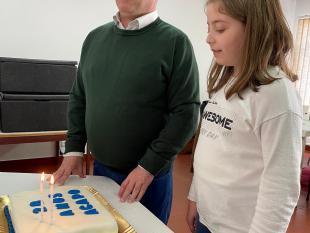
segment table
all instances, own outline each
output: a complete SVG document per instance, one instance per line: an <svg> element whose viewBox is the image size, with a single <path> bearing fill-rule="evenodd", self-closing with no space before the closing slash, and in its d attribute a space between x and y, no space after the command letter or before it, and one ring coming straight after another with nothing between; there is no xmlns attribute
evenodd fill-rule
<svg viewBox="0 0 310 233"><path fill-rule="evenodd" d="M117 193L119 189L119 185L109 178L96 176L86 176L86 178L82 179L76 176L71 176L66 183L68 185L86 185L94 187L97 191L101 193L110 203L133 227L137 233L174 233L141 204L136 202L131 204L127 203L121 203L118 198ZM38 189L39 186L40 174L30 173L6 173L0 172L0 195L11 194L17 192L29 190ZM57 190L57 186L55 189Z"/></svg>
<svg viewBox="0 0 310 233"><path fill-rule="evenodd" d="M43 142L54 141L61 141L66 140L66 132L68 131L43 131L41 132L28 132L8 133L0 133L0 145L10 144L29 143Z"/></svg>

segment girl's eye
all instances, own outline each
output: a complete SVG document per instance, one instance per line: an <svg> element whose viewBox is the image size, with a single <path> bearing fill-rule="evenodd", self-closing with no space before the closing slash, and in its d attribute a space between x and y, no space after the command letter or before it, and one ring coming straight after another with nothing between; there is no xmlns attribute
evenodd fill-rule
<svg viewBox="0 0 310 233"><path fill-rule="evenodd" d="M222 33L226 30L224 29L217 29L216 32L221 33Z"/></svg>

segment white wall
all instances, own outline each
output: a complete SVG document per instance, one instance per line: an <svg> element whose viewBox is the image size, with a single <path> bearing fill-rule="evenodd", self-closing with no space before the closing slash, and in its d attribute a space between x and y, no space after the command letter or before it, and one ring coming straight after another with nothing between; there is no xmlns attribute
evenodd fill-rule
<svg viewBox="0 0 310 233"><path fill-rule="evenodd" d="M30 58L47 59L79 60L80 48L83 40L89 31L96 26L101 24L109 19L108 16L110 10L115 8L111 1L97 0L88 1L80 0L0 0L1 4L0 13L1 41L0 46L1 56L6 56Z"/></svg>
<svg viewBox="0 0 310 233"><path fill-rule="evenodd" d="M310 1L308 0L280 0L280 1L282 4L283 10L285 14L287 20L293 34L294 38L296 37L297 27L297 23L299 18L303 16L310 15Z"/></svg>
<svg viewBox="0 0 310 233"><path fill-rule="evenodd" d="M296 14L295 12L296 17L298 17L308 15L309 17L310 13L310 1L308 0L295 0L297 1L296 8Z"/></svg>
<svg viewBox="0 0 310 233"><path fill-rule="evenodd" d="M94 28L107 22L112 20L112 16L116 11L115 0L94 0L90 1L80 0L0 0L0 26L1 30L0 45L0 56L29 58L71 60L79 60L81 45L88 32ZM159 13L161 18L175 25L187 33L192 41L196 54L201 74L202 83L204 83L207 70L211 60L211 55L205 43L206 31L206 19L204 13L204 0L159 0L158 7Z"/></svg>
<svg viewBox="0 0 310 233"><path fill-rule="evenodd" d="M55 143L51 143L47 142L45 143L37 143L33 144L29 143L25 144L20 144L16 145L12 144L3 146L0 146L0 161L17 160L22 159L33 158L52 157L56 155L56 150Z"/></svg>
<svg viewBox="0 0 310 233"><path fill-rule="evenodd" d="M297 30L298 18L308 15L306 16L310 16L310 1L308 0L295 0L297 1L295 13L295 24L294 29L295 27L295 34Z"/></svg>
<svg viewBox="0 0 310 233"><path fill-rule="evenodd" d="M286 19L289 25L292 32L294 33L295 21L295 17L296 1L299 1L297 0L280 0L281 4L282 4L282 8L284 12Z"/></svg>
<svg viewBox="0 0 310 233"><path fill-rule="evenodd" d="M89 1L83 0L0 0L0 57L13 57L43 59L72 60L79 60L81 46L84 39L90 30L111 20L116 11L115 0L93 0ZM206 76L212 57L205 40L207 31L206 20L204 13L204 6L205 0L158 0L158 7L159 14L162 19L178 27L186 33L192 41L196 56L200 72L201 95L204 96L204 92L206 84ZM0 146L0 158L10 159L39 154L44 155L53 153L52 148L42 144L37 143L36 145L16 145ZM42 145L48 151L41 151Z"/></svg>

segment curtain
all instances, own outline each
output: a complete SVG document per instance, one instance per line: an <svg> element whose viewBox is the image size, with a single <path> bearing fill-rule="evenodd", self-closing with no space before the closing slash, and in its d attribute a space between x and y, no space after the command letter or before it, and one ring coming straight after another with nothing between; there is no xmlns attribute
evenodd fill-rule
<svg viewBox="0 0 310 233"><path fill-rule="evenodd" d="M296 87L299 92L302 99L303 105L310 105L310 17L299 18L298 22L297 33L293 55L293 71L297 74L299 79L296 84Z"/></svg>

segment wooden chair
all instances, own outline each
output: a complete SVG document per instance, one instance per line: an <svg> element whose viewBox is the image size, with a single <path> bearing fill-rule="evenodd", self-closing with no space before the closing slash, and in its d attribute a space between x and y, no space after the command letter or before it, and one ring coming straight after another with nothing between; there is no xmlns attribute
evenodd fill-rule
<svg viewBox="0 0 310 233"><path fill-rule="evenodd" d="M308 186L307 197L306 195L306 200L309 201L310 191L310 166L309 166L302 168L301 181L301 183L306 185Z"/></svg>

